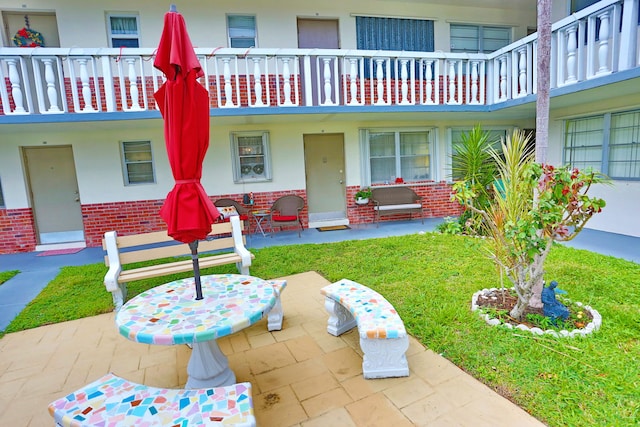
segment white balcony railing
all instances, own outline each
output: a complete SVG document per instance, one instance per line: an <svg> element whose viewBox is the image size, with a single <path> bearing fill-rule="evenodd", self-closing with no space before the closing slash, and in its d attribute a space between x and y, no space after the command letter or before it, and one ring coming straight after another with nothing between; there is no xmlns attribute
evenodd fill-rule
<svg viewBox="0 0 640 427"><path fill-rule="evenodd" d="M536 93L536 33L491 54L421 53L417 52L307 49L195 49L206 75L199 81L209 90L210 108L259 108L317 106L462 105L488 105L524 97ZM59 114L69 113L88 114L99 112L138 112L158 109L152 95L163 83L163 74L153 68L154 49L0 48L0 115ZM561 87L640 66L638 14L638 0L604 0L556 23L552 33L552 87Z"/></svg>

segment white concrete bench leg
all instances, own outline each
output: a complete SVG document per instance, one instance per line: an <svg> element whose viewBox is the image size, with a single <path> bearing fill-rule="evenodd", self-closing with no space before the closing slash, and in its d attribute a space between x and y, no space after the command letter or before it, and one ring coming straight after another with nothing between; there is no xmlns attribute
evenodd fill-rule
<svg viewBox="0 0 640 427"><path fill-rule="evenodd" d="M268 331L281 330L283 323L283 317L284 315L281 300L281 294L286 286L286 280L272 280L268 282L271 283L274 289L276 296L276 302L272 309L268 312Z"/></svg>
<svg viewBox="0 0 640 427"><path fill-rule="evenodd" d="M342 280L323 287L320 292L325 296L325 307L329 315L327 330L330 334L337 336L357 326L360 339L360 347L363 353L363 375L365 379L409 376L409 370L408 364L405 354L409 346L408 337L402 320L392 305L381 295L365 286L347 279Z"/></svg>
<svg viewBox="0 0 640 427"><path fill-rule="evenodd" d="M330 316L328 321L327 332L335 336L338 336L355 327L357 323L355 319L349 311L338 302L326 296L325 301L325 307Z"/></svg>
<svg viewBox="0 0 640 427"><path fill-rule="evenodd" d="M405 353L409 347L408 336L402 338L392 339L367 339L361 337L360 342L361 349L364 353L363 360L363 375L365 379L409 376L409 368Z"/></svg>
<svg viewBox="0 0 640 427"><path fill-rule="evenodd" d="M115 307L115 311L118 311L122 306L126 298L127 290L126 283L120 283L119 282L118 287L115 291L112 291L112 295L113 301Z"/></svg>
<svg viewBox="0 0 640 427"><path fill-rule="evenodd" d="M250 275L248 266L243 266L242 263L238 262L240 263L236 263L236 266L240 274L245 275Z"/></svg>

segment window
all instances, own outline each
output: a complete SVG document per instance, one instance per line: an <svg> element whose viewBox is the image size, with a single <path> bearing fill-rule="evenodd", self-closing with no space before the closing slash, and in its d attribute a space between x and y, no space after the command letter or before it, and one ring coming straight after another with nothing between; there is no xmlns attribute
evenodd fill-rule
<svg viewBox="0 0 640 427"><path fill-rule="evenodd" d="M109 14L107 17L108 37L112 48L126 47L135 48L139 48L139 36L140 38L138 16L136 15L113 15Z"/></svg>
<svg viewBox="0 0 640 427"><path fill-rule="evenodd" d="M564 151L564 161L580 169L590 167L615 179L626 180L633 180L640 179L640 109L635 111L616 113L609 113L599 116L569 120L566 123Z"/></svg>
<svg viewBox="0 0 640 427"><path fill-rule="evenodd" d="M268 132L240 132L231 134L231 142L232 146L234 182L239 183L245 182L266 181L271 181L271 175L269 145L269 136Z"/></svg>
<svg viewBox="0 0 640 427"><path fill-rule="evenodd" d="M602 171L603 135L603 127L604 117L600 116L567 121L566 129L564 153L565 162L580 169L590 167L598 171Z"/></svg>
<svg viewBox="0 0 640 427"><path fill-rule="evenodd" d="M357 44L357 49L376 50L399 50L425 52L433 52L434 48L434 32L433 21L427 20L392 18L372 17L356 16L356 22Z"/></svg>
<svg viewBox="0 0 640 427"><path fill-rule="evenodd" d="M356 25L357 49L368 50L389 50L421 52L434 52L434 30L433 21L426 20L356 16ZM365 62L365 77L370 77L370 61L368 58ZM391 72L392 76L396 71L392 62Z"/></svg>
<svg viewBox="0 0 640 427"><path fill-rule="evenodd" d="M570 5L570 13L574 13L583 9L599 1L600 0L571 0Z"/></svg>
<svg viewBox="0 0 640 427"><path fill-rule="evenodd" d="M0 182L0 208L2 208L6 207L5 204L4 197L3 195L1 181Z"/></svg>
<svg viewBox="0 0 640 427"><path fill-rule="evenodd" d="M640 178L640 111L621 113L611 115L611 130L609 144L608 175L617 178Z"/></svg>
<svg viewBox="0 0 640 427"><path fill-rule="evenodd" d="M511 42L511 28L507 27L484 26L461 24L450 24L450 34L451 52L489 53L497 50L507 45Z"/></svg>
<svg viewBox="0 0 640 427"><path fill-rule="evenodd" d="M122 142L122 156L123 160L125 185L155 183L155 178L153 164L153 159L150 141L130 141L126 142Z"/></svg>
<svg viewBox="0 0 640 427"><path fill-rule="evenodd" d="M426 180L432 180L432 170L431 155L433 143L433 132L428 130L391 131L367 130L365 134L365 150L367 154L368 163L366 167L369 177L368 181L372 184L391 183L397 178L401 178L406 182Z"/></svg>
<svg viewBox="0 0 640 427"><path fill-rule="evenodd" d="M227 15L227 23L229 43L229 47L234 48L246 48L257 47L256 30L256 23L255 16L243 15Z"/></svg>

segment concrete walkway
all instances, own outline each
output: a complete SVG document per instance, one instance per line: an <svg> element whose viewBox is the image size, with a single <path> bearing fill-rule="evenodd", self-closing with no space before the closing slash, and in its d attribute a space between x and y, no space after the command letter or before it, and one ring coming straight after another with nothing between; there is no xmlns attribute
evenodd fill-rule
<svg viewBox="0 0 640 427"><path fill-rule="evenodd" d="M410 377L367 380L362 377L362 357L357 329L336 338L326 332L327 316L319 289L329 283L314 271L287 277L288 285L282 296L285 318L282 331L267 332L265 319L241 332L218 340L219 346L227 356L239 382L252 382L255 414L260 427L313 426L440 426L502 426L539 427L543 424L442 357L427 349L412 337L407 355L410 371ZM47 404L110 372L133 381L157 387L177 388L184 386L190 349L186 345L170 346L146 345L132 342L119 335L115 326L113 313L7 334L0 343L0 426L45 426L54 423L47 411Z"/></svg>

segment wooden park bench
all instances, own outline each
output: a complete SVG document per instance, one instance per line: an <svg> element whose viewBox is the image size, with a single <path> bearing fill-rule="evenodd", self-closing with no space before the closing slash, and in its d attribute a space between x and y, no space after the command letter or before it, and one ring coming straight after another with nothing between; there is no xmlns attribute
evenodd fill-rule
<svg viewBox="0 0 640 427"><path fill-rule="evenodd" d="M201 389L171 389L157 388L131 382L110 373L87 385L49 404L48 409L58 426L132 426L136 425L173 426L231 426L248 427L256 425L251 390L251 383L247 382L221 387Z"/></svg>
<svg viewBox="0 0 640 427"><path fill-rule="evenodd" d="M375 216L375 220L377 227L379 224L380 217L385 215L408 214L411 218L413 213L419 214L424 224L424 215L423 211L422 198L416 194L413 190L407 187L388 187L373 187L372 192L371 199L373 203Z"/></svg>
<svg viewBox="0 0 640 427"><path fill-rule="evenodd" d="M321 292L325 297L325 307L330 315L328 322L327 331L334 336L338 336L351 329L357 325L360 338L360 347L364 354L363 359L363 378L379 378L409 376L409 369L405 353L409 346L407 333L402 320L392 305L378 293L365 286L347 279L343 279L322 288Z"/></svg>
<svg viewBox="0 0 640 427"><path fill-rule="evenodd" d="M164 231L124 236L118 236L116 231L110 231L105 233L102 247L106 250L105 263L109 268L104 278L106 289L113 294L113 300L116 310L120 309L126 297L126 284L133 281L184 272L193 271L193 263L191 259L174 261L156 265L124 270L123 266L138 262L190 255L191 251L188 244L177 242ZM198 247L200 269L229 264L236 264L238 271L242 274L249 275L249 268L254 257L245 247L245 239L241 232L242 228L238 216L232 216L229 222L216 223L212 225L212 230L207 240L200 241ZM219 253L209 256L201 256L204 252L233 250L233 252Z"/></svg>

